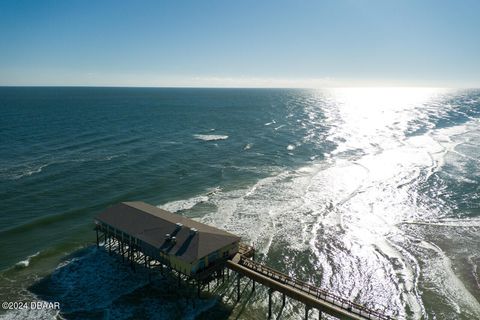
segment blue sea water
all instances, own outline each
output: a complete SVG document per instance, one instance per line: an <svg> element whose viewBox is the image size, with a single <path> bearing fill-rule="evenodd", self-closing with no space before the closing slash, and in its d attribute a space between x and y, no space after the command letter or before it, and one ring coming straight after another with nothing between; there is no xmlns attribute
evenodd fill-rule
<svg viewBox="0 0 480 320"><path fill-rule="evenodd" d="M223 292L198 301L193 309L185 298L165 289L169 279L157 279L157 287L91 245L94 240L92 217L108 206L121 201L141 200L234 232L258 248L261 261L335 293L402 319L480 319L480 232L480 90L453 90L418 88L355 88L312 90L288 89L232 89L4 87L0 89L0 301L61 301L62 311L0 310L0 318L50 318L58 316L66 319L193 318L262 318L266 314L265 293L261 289L241 308L232 304ZM283 317L295 319L304 313L299 304L289 300Z"/></svg>

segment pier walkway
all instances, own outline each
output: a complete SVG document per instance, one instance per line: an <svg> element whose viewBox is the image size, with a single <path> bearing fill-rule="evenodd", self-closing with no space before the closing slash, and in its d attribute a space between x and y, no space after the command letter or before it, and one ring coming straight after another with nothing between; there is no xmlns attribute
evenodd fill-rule
<svg viewBox="0 0 480 320"><path fill-rule="evenodd" d="M343 298L305 282L298 280L276 270L247 258L253 256L254 249L246 245L242 245L239 252L232 260L227 261L227 267L242 276L245 276L253 280L253 290L256 282L269 287L269 319L271 316L272 293L276 291L282 293L282 305L285 305L285 296L299 301L305 304L305 318L307 319L310 308L317 308L320 312L320 317L323 312L342 319L367 319L390 320L392 318L377 311L365 307ZM239 288L240 282L238 277L237 285Z"/></svg>

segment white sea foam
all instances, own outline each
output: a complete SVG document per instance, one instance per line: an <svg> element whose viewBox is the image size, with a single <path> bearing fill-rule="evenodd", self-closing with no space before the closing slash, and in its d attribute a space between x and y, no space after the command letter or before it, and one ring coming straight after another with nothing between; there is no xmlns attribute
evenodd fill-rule
<svg viewBox="0 0 480 320"><path fill-rule="evenodd" d="M46 168L50 166L55 165L71 162L82 162L97 161L101 162L106 161L110 161L114 159L125 155L124 154L106 155L98 155L94 154L93 156L87 157L71 158L64 156L56 159L52 159L46 162L38 164L39 160L33 160L29 163L3 168L0 169L0 179L9 180L18 180L22 178L29 177L41 173Z"/></svg>
<svg viewBox="0 0 480 320"><path fill-rule="evenodd" d="M45 309L33 309L27 308L29 309L10 310L3 314L0 314L0 320L39 320L37 319L45 320L64 319L59 315L60 311L59 310ZM42 301L37 299L36 301L40 302Z"/></svg>
<svg viewBox="0 0 480 320"><path fill-rule="evenodd" d="M16 264L17 267L23 267L25 268L29 266L32 259L36 257L40 254L40 252L36 252L36 253L29 256L24 260L21 261Z"/></svg>
<svg viewBox="0 0 480 320"><path fill-rule="evenodd" d="M296 147L295 145L291 144L289 144L286 149L290 151L294 150Z"/></svg>
<svg viewBox="0 0 480 320"><path fill-rule="evenodd" d="M219 187L215 187L217 188L212 188L207 190L207 192L203 195L199 195L191 198L174 201L160 205L156 206L167 211L176 212L191 209L195 206L201 203L207 202L211 197L223 190Z"/></svg>
<svg viewBox="0 0 480 320"><path fill-rule="evenodd" d="M43 169L52 164L53 163L43 163L45 164L36 165L30 164L32 165L27 165L16 168L9 168L7 169L5 168L0 171L0 179L11 180L17 180L22 178L31 176L42 172Z"/></svg>
<svg viewBox="0 0 480 320"><path fill-rule="evenodd" d="M465 286L453 270L451 261L438 245L425 241L421 241L415 245L416 254L422 257L421 261L422 267L423 286L427 287L429 291L433 291L442 300L448 305L454 307L457 315L461 314L468 318L476 319L480 317L480 304L477 300L465 287Z"/></svg>
<svg viewBox="0 0 480 320"><path fill-rule="evenodd" d="M214 135L200 134L196 134L195 133L194 138L198 140L209 141L225 140L229 138L229 136L227 135Z"/></svg>
<svg viewBox="0 0 480 320"><path fill-rule="evenodd" d="M179 200L166 203L158 206L160 208L171 212L175 212L185 210L191 209L192 208L198 204L209 200L209 197L206 195L200 195L202 196L198 196L183 200Z"/></svg>

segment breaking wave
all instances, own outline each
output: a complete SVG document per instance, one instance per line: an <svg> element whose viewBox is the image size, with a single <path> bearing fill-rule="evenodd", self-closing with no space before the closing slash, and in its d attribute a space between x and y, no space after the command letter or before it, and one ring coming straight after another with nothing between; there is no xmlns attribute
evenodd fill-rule
<svg viewBox="0 0 480 320"><path fill-rule="evenodd" d="M227 135L214 135L200 134L196 134L195 133L194 138L198 140L209 141L225 140L229 138L229 136Z"/></svg>
<svg viewBox="0 0 480 320"><path fill-rule="evenodd" d="M16 267L25 268L29 266L32 259L36 257L40 254L40 252L36 252L36 253L27 257L26 259L19 262L15 265Z"/></svg>

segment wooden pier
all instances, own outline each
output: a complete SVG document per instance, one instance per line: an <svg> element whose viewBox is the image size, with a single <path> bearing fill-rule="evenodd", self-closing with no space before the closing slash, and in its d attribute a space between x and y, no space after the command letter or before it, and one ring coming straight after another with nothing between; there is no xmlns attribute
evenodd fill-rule
<svg viewBox="0 0 480 320"><path fill-rule="evenodd" d="M178 277L178 282L190 283L197 287L197 293L199 297L203 288L208 286L211 280L224 278L224 269L227 268L239 274L236 280L237 292L237 302L241 297L240 278L246 277L252 280L252 290L255 290L255 284L258 283L268 287L268 319L272 318L272 296L276 291L282 295L282 308L285 304L287 297L305 303L305 319L308 319L309 312L312 308L319 309L320 319L323 312L341 319L352 319L359 320L366 319L389 320L393 319L379 312L362 306L307 283L291 277L274 269L254 261L255 251L253 247L240 243L239 252L233 259L225 260L223 264L216 264L214 268L208 269L193 277L185 275L173 269L164 261L155 260L132 243L123 241L108 233L102 233L97 244L103 244L104 248L111 254L121 255L123 261L129 263L134 271L139 264L150 270L158 269L161 274L168 272L174 277Z"/></svg>
<svg viewBox="0 0 480 320"><path fill-rule="evenodd" d="M308 319L310 309L314 308L318 309L320 318L323 312L341 319L353 319L358 320L367 319L390 320L392 318L377 311L365 307L333 294L325 290L316 287L310 284L291 277L267 266L261 264L248 257L253 257L254 253L253 248L241 244L239 253L232 259L227 262L227 267L242 276L250 278L253 282L252 290L255 290L255 281L269 288L269 295L268 318L272 317L272 293L277 292L282 293L282 305L285 305L285 296L292 298L305 304L305 319ZM240 292L240 281L237 281L237 292ZM238 295L237 299L241 298Z"/></svg>

